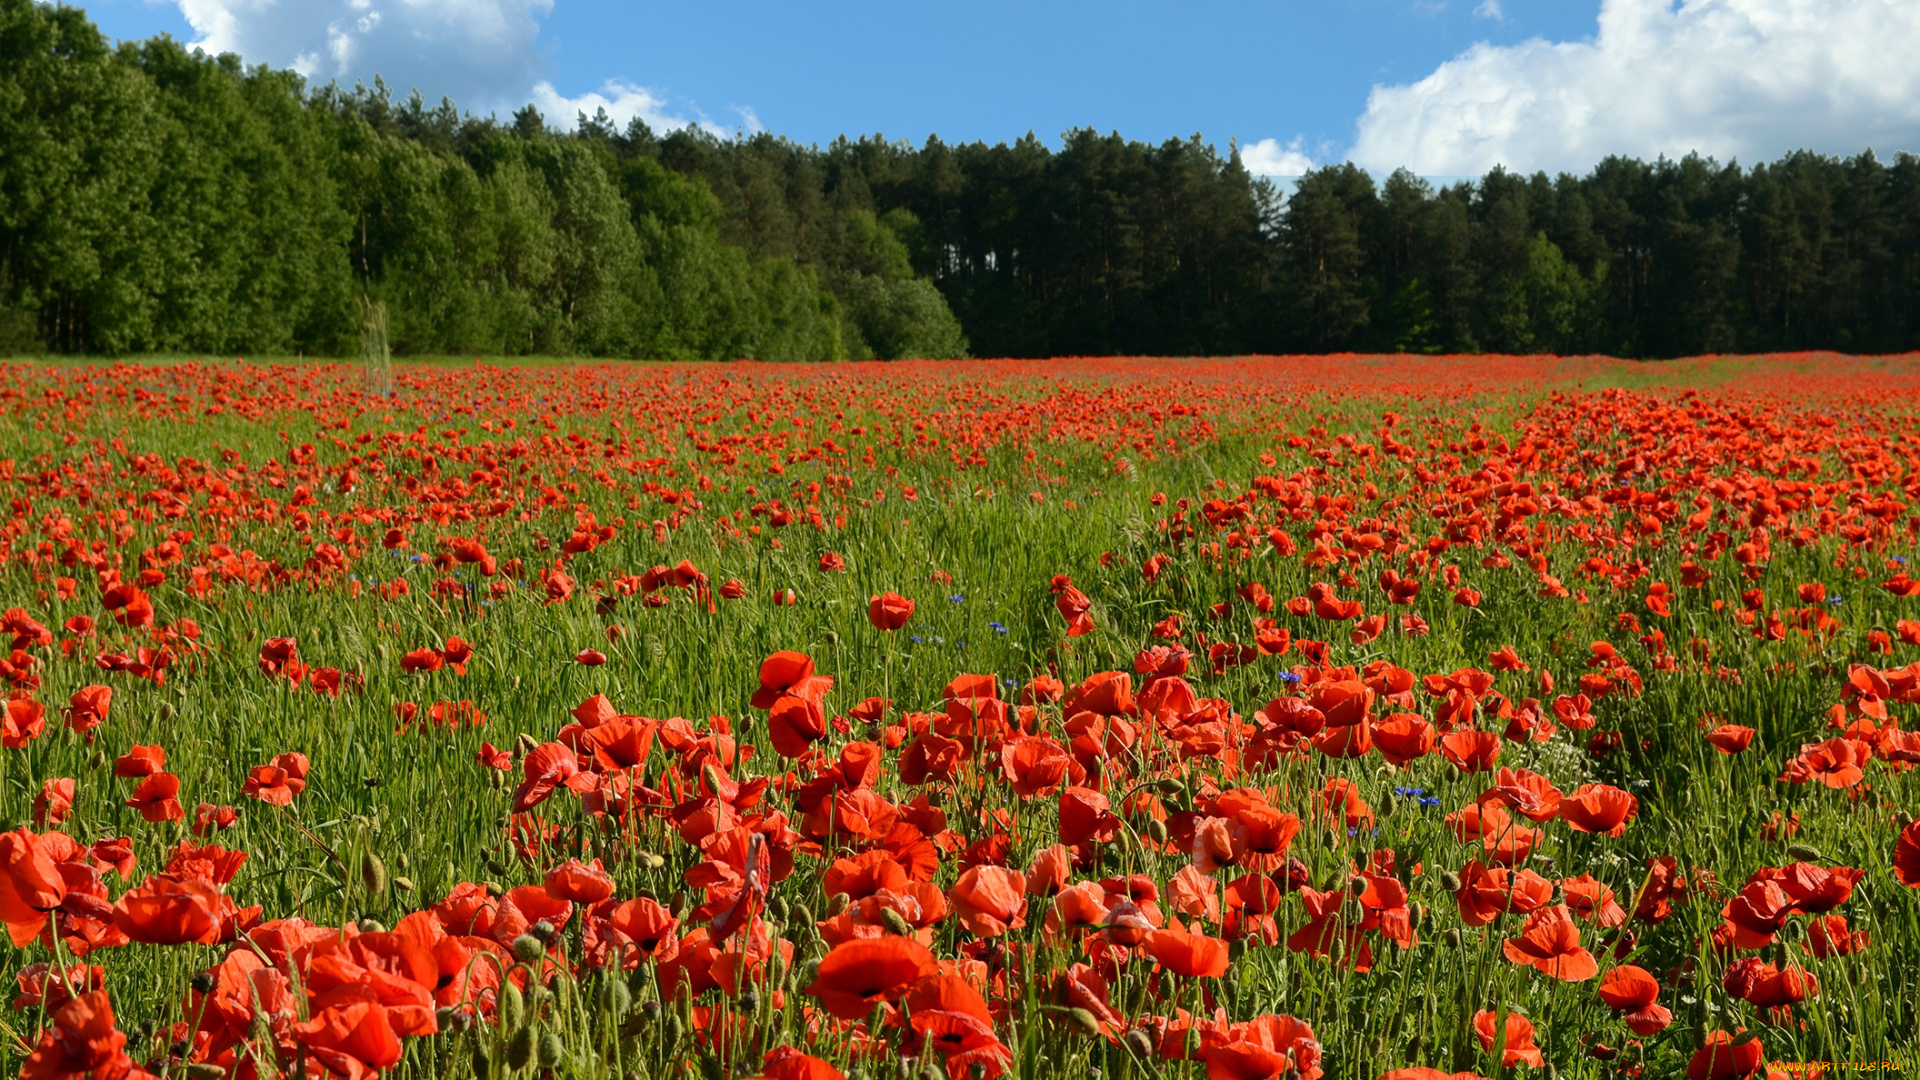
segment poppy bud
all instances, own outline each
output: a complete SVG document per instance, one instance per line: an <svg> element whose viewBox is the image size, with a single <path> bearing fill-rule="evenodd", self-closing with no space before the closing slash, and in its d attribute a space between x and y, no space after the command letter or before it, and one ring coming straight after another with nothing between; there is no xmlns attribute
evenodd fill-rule
<svg viewBox="0 0 1920 1080"><path fill-rule="evenodd" d="M1076 1007L1067 1010L1067 1027L1074 1033L1088 1037L1096 1037L1100 1032L1100 1026L1096 1017L1088 1009Z"/></svg>
<svg viewBox="0 0 1920 1080"><path fill-rule="evenodd" d="M751 1013L757 1011L761 1002L760 994L755 990L749 989L739 995L736 1001L737 1010L743 1013Z"/></svg>
<svg viewBox="0 0 1920 1080"><path fill-rule="evenodd" d="M393 886L400 891L405 892L410 892L414 891L415 886L413 882L410 878L403 876L397 876L392 879Z"/></svg>
<svg viewBox="0 0 1920 1080"><path fill-rule="evenodd" d="M1461 880L1458 875L1450 871L1441 873L1440 879L1443 889L1450 893L1459 891L1461 885Z"/></svg>
<svg viewBox="0 0 1920 1080"><path fill-rule="evenodd" d="M194 975L190 981L191 988L195 991L204 994L209 993L215 988L215 977L210 971L202 971Z"/></svg>
<svg viewBox="0 0 1920 1080"><path fill-rule="evenodd" d="M441 1031L447 1031L452 1027L457 1010L450 1006L441 1006L435 1010L435 1019L436 1027ZM256 1019L264 1018L264 1014L256 1013Z"/></svg>
<svg viewBox="0 0 1920 1080"><path fill-rule="evenodd" d="M649 870L658 870L666 864L664 858L655 853L647 852L641 854L641 862Z"/></svg>
<svg viewBox="0 0 1920 1080"><path fill-rule="evenodd" d="M385 894L389 883L388 872L383 861L371 851L363 855L360 866L361 879L368 892L375 895Z"/></svg>
<svg viewBox="0 0 1920 1080"><path fill-rule="evenodd" d="M1416 902L1409 908L1409 925L1411 929L1417 930L1424 924L1427 914L1427 910L1424 904Z"/></svg>
<svg viewBox="0 0 1920 1080"><path fill-rule="evenodd" d="M1463 938L1461 931L1457 928L1450 928L1446 933L1444 937L1449 948L1458 949L1462 946Z"/></svg>
<svg viewBox="0 0 1920 1080"><path fill-rule="evenodd" d="M509 979L501 986L498 996L496 1012L496 1019L501 1030L516 1031L521 1027L525 1016L525 1003L523 994L519 987Z"/></svg>
<svg viewBox="0 0 1920 1080"><path fill-rule="evenodd" d="M552 922L542 919L533 924L529 932L544 944L549 943L558 931Z"/></svg>
<svg viewBox="0 0 1920 1080"><path fill-rule="evenodd" d="M1155 1051L1154 1041L1151 1036L1145 1029L1135 1028L1127 1033L1122 1041L1124 1046L1138 1058L1144 1061Z"/></svg>
<svg viewBox="0 0 1920 1080"><path fill-rule="evenodd" d="M512 1070L525 1069L532 1061L536 1044L536 1034L532 1025L519 1030L509 1041L506 1053L506 1062Z"/></svg>
<svg viewBox="0 0 1920 1080"><path fill-rule="evenodd" d="M386 933L386 927L377 919L368 917L361 919L357 925L362 933Z"/></svg>
<svg viewBox="0 0 1920 1080"><path fill-rule="evenodd" d="M489 880L482 883L484 889L490 897L497 898L504 895L505 889L496 882Z"/></svg>
<svg viewBox="0 0 1920 1080"><path fill-rule="evenodd" d="M895 908L887 907L883 911L881 920L888 930L894 934L901 936L910 936L914 929L902 913Z"/></svg>
<svg viewBox="0 0 1920 1080"><path fill-rule="evenodd" d="M511 948L515 958L525 963L531 963L539 958L544 952L544 947L539 939L531 934L523 934L513 940Z"/></svg>
<svg viewBox="0 0 1920 1080"><path fill-rule="evenodd" d="M1357 898L1363 895L1367 891L1368 883L1366 879L1362 877L1356 876L1349 881L1348 886L1353 895Z"/></svg>
<svg viewBox="0 0 1920 1080"><path fill-rule="evenodd" d="M1899 811L1894 814L1893 820L1893 824L1896 831L1903 830L1912 824L1914 820L1913 816L1905 811Z"/></svg>
<svg viewBox="0 0 1920 1080"><path fill-rule="evenodd" d="M1786 850L1788 855L1798 861L1811 863L1821 861L1823 857L1819 849L1809 845L1797 843L1788 846Z"/></svg>
<svg viewBox="0 0 1920 1080"><path fill-rule="evenodd" d="M797 981L799 985L810 986L817 981L821 963L819 959L810 959L799 968L797 974Z"/></svg>
<svg viewBox="0 0 1920 1080"><path fill-rule="evenodd" d="M631 1006L632 994L626 983L615 977L606 979L600 990L598 1003L603 1020L612 1023L618 1023Z"/></svg>
<svg viewBox="0 0 1920 1080"><path fill-rule="evenodd" d="M221 1066L209 1063L194 1063L187 1065L185 1072L189 1080L222 1080L226 1075L227 1070Z"/></svg>
<svg viewBox="0 0 1920 1080"><path fill-rule="evenodd" d="M775 896L768 901L766 911L767 915L774 921L785 923L789 910L787 902L783 897Z"/></svg>
<svg viewBox="0 0 1920 1080"><path fill-rule="evenodd" d="M1159 780L1155 786L1160 794L1171 797L1183 794L1186 789L1185 783L1180 779L1170 777Z"/></svg>
<svg viewBox="0 0 1920 1080"><path fill-rule="evenodd" d="M850 895L844 892L839 892L830 897L827 907L827 918L830 919L845 911L852 901Z"/></svg>
<svg viewBox="0 0 1920 1080"><path fill-rule="evenodd" d="M489 1042L484 1039L475 1039L472 1045L472 1058L475 1074L481 1076L491 1075L491 1063L489 1059Z"/></svg>
<svg viewBox="0 0 1920 1080"><path fill-rule="evenodd" d="M810 935L814 932L816 920L809 906L803 903L794 903L788 909L787 913L790 917L788 923L791 928L805 935Z"/></svg>
<svg viewBox="0 0 1920 1080"><path fill-rule="evenodd" d="M529 733L523 732L516 737L516 751L522 755L528 754L542 745L541 741Z"/></svg>
<svg viewBox="0 0 1920 1080"><path fill-rule="evenodd" d="M564 1056L565 1045L558 1033L554 1031L547 1031L541 1037L538 1044L539 1058L541 1064L548 1067L552 1067L558 1065Z"/></svg>
<svg viewBox="0 0 1920 1080"><path fill-rule="evenodd" d="M1157 845L1163 846L1168 842L1169 832L1165 822L1157 818L1153 818L1148 821L1144 831L1148 839Z"/></svg>

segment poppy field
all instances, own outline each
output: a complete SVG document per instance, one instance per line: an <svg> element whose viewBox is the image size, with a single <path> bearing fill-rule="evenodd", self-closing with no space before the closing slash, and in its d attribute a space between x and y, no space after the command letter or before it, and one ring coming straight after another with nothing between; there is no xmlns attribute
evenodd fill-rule
<svg viewBox="0 0 1920 1080"><path fill-rule="evenodd" d="M1840 1076L1841 1061L1920 1069L1920 569L1920 359L1800 355L1640 364L1552 357L1309 357L775 366L399 364L384 395L350 364L74 363L0 366L1 917L6 927L0 1069L28 1080L765 1077L1392 1080Z"/></svg>

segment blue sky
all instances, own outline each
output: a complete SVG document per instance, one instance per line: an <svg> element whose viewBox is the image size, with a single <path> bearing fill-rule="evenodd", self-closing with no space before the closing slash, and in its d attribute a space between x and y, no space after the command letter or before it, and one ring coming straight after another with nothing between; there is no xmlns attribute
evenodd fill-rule
<svg viewBox="0 0 1920 1080"><path fill-rule="evenodd" d="M320 81L385 76L391 85L501 113L531 99L559 123L604 103L618 118L639 115L662 127L697 121L727 132L760 127L810 143L870 132L914 140L1011 140L1031 131L1050 141L1080 125L1154 141L1199 133L1218 144L1237 138L1261 170L1283 174L1344 157L1381 171L1403 163L1431 176L1476 173L1491 165L1583 171L1604 154L1709 153L1751 161L1803 146L1830 152L1920 150L1920 78L1898 60L1920 54L1920 4L1912 0L1339 0L1318 3L1235 0L981 0L965 3L711 1L699 4L588 0L96 0L87 9L106 34L129 39L161 32L277 66L296 66Z"/></svg>

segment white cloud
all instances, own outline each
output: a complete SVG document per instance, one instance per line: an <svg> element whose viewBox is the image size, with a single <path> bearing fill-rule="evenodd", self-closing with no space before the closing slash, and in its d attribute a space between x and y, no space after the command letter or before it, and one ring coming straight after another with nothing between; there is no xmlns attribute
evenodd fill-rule
<svg viewBox="0 0 1920 1080"><path fill-rule="evenodd" d="M551 12L554 0L174 0L199 37L193 44L211 53L236 52L248 62L295 68L312 81L371 82L378 74L402 97L417 87L430 101L449 96L459 105L479 111L523 102L543 68L538 20Z"/></svg>
<svg viewBox="0 0 1920 1080"><path fill-rule="evenodd" d="M1500 21L1504 21L1505 17L1503 9L1498 0L1482 0L1482 2L1473 9L1473 14L1477 17Z"/></svg>
<svg viewBox="0 0 1920 1080"><path fill-rule="evenodd" d="M570 98L562 95L548 82L542 81L533 86L531 101L550 125L572 130L581 114L591 117L604 108L617 129L624 129L632 119L639 118L657 133L680 129L694 124L720 137L728 137L731 132L703 116L689 118L671 109L667 101L649 90L623 80L609 80L598 90ZM738 109L754 131L758 129L758 122L750 109Z"/></svg>
<svg viewBox="0 0 1920 1080"><path fill-rule="evenodd" d="M1303 148L1304 138L1297 136L1284 146L1277 139L1267 138L1240 147L1242 163L1249 172L1257 176L1274 176L1291 177L1303 175L1315 167L1315 162Z"/></svg>
<svg viewBox="0 0 1920 1080"><path fill-rule="evenodd" d="M1678 157L1693 152L1753 163L1803 148L1835 153L1920 149L1920 5L1912 0L1662 0L1603 0L1595 39L1558 44L1538 39L1511 46L1477 44L1415 84L1373 88L1350 157L1365 168L1383 171L1405 166L1426 175L1476 175L1499 163L1515 169L1584 172L1608 154Z"/></svg>

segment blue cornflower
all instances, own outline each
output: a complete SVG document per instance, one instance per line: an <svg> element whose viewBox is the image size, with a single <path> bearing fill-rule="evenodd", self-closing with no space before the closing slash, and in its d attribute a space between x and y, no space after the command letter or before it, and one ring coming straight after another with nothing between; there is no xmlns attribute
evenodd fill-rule
<svg viewBox="0 0 1920 1080"><path fill-rule="evenodd" d="M910 635L909 638L910 643L914 644L918 644L922 643L922 638L917 635Z"/></svg>
<svg viewBox="0 0 1920 1080"><path fill-rule="evenodd" d="M949 601L955 603L965 602L966 597L962 594L953 594L948 597Z"/></svg>
<svg viewBox="0 0 1920 1080"><path fill-rule="evenodd" d="M1836 595L1827 597L1826 602L1831 605L1842 603L1843 599L1841 596Z"/></svg>
<svg viewBox="0 0 1920 1080"><path fill-rule="evenodd" d="M1441 800L1436 796L1424 797L1419 800L1419 804L1424 807L1431 808L1435 808L1441 806Z"/></svg>
<svg viewBox="0 0 1920 1080"><path fill-rule="evenodd" d="M1279 680L1289 685L1293 685L1301 682L1301 675L1291 672L1283 672L1278 675Z"/></svg>
<svg viewBox="0 0 1920 1080"><path fill-rule="evenodd" d="M955 649L963 649L967 646L965 640L955 641Z"/></svg>
<svg viewBox="0 0 1920 1080"><path fill-rule="evenodd" d="M1003 625L995 624L994 627L995 632L1003 635L1009 632L1007 627Z"/></svg>
<svg viewBox="0 0 1920 1080"><path fill-rule="evenodd" d="M1403 797L1416 797L1426 795L1426 789L1422 787L1410 787L1398 786L1394 788L1394 794Z"/></svg>
<svg viewBox="0 0 1920 1080"><path fill-rule="evenodd" d="M416 564L425 562L425 558L423 555L415 554L410 557L410 561Z"/></svg>

